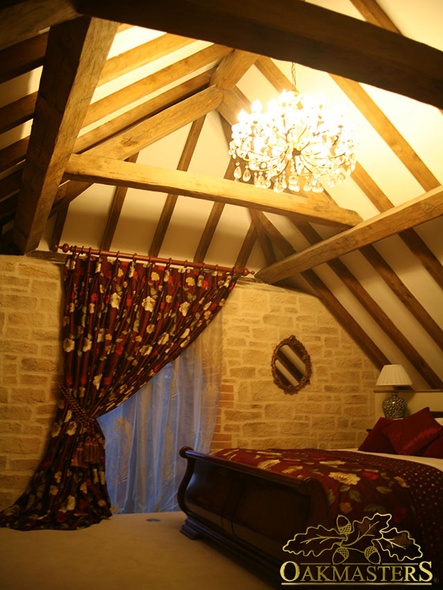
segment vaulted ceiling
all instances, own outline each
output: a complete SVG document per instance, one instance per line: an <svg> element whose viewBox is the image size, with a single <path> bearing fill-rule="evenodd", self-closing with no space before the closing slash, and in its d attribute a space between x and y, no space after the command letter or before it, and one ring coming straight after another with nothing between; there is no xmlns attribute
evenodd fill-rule
<svg viewBox="0 0 443 590"><path fill-rule="evenodd" d="M439 0L322 0L258 0L252 1L150 0L5 0L0 11L0 195L1 253L31 255L54 252L61 243L143 255L250 268L257 280L315 293L378 367L391 363L404 364L417 388L443 389L443 186L443 3ZM343 104L358 136L357 166L348 182L319 194L276 193L233 180L233 165L227 153L231 127L240 111L257 98L265 103L284 89L292 88L291 63L295 63L297 89L306 94L322 94L329 105Z"/></svg>

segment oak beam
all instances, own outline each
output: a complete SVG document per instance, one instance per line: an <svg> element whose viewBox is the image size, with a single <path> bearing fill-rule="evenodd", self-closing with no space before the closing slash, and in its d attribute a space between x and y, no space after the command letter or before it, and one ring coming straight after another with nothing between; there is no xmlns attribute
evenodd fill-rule
<svg viewBox="0 0 443 590"><path fill-rule="evenodd" d="M58 190L63 174L65 165L72 151L99 76L118 26L116 23L82 17L53 27L49 35L45 67L42 74L25 166L23 170L21 189L19 196L13 235L14 247L22 254L29 252L38 246Z"/></svg>
<svg viewBox="0 0 443 590"><path fill-rule="evenodd" d="M329 267L343 283L363 308L422 376L431 387L438 388L442 386L442 381L426 361L418 352L411 342L395 324L389 316L364 287L342 260L334 259L327 263ZM397 296L401 304L422 324L422 328L432 336L437 338L436 342L441 346L443 345L442 332L436 325L432 318L426 312L388 265L373 246L367 246L361 249L362 253L379 273L387 285ZM297 224L297 228L311 244L321 242L321 237L309 224Z"/></svg>
<svg viewBox="0 0 443 590"><path fill-rule="evenodd" d="M286 61L295 62L398 93L443 108L443 52L366 22L299 0L246 0L242 1L226 0L210 3L205 0L165 0L161 2L141 0L78 0L76 4L78 11L93 16L143 26L199 39L207 40Z"/></svg>
<svg viewBox="0 0 443 590"><path fill-rule="evenodd" d="M75 143L74 152L79 153L91 149L99 144L103 144L109 140L133 126L148 118L158 114L162 111L169 108L207 88L210 80L210 71L201 74L189 79L174 87L128 110L106 122L79 136Z"/></svg>
<svg viewBox="0 0 443 590"><path fill-rule="evenodd" d="M438 180L411 146L396 128L376 103L360 85L350 80L345 79L339 76L331 75L331 77L340 88L350 99L374 129L387 144L420 184L426 192L440 185Z"/></svg>
<svg viewBox="0 0 443 590"><path fill-rule="evenodd" d="M289 212L304 220L329 225L355 225L360 215L346 209L308 206L287 193L277 194L273 190L259 189L250 185L223 179L174 170L170 170L84 154L85 155L72 155L66 168L65 175L70 179L114 185L123 185L139 189L172 193L241 206L257 208L262 210L281 214Z"/></svg>
<svg viewBox="0 0 443 590"><path fill-rule="evenodd" d="M88 151L88 155L104 155L110 158L125 159L142 149L199 118L218 107L223 97L223 92L215 87L209 87L135 125L122 133L102 144Z"/></svg>
<svg viewBox="0 0 443 590"><path fill-rule="evenodd" d="M401 34L401 32L378 4L376 0L351 0L351 2L354 6L362 15L366 21L396 33Z"/></svg>
<svg viewBox="0 0 443 590"><path fill-rule="evenodd" d="M212 101L221 99L221 94L217 91L215 97L212 92L201 94L210 77L205 73L183 83L123 114L91 131L79 137L75 144L74 152L78 153L90 148L89 153L98 153L102 156L111 156L126 159L161 138L164 131L164 125L174 124L169 133L193 121L192 117L197 118L206 114L212 109ZM69 181L60 187L51 215L56 214L59 208L72 201L90 187L92 183ZM182 102L184 107L180 109L177 105ZM121 150L117 145L122 142ZM141 146L137 150L136 145ZM155 128L157 133L152 132Z"/></svg>
<svg viewBox="0 0 443 590"><path fill-rule="evenodd" d="M84 126L91 124L136 101L144 98L170 84L172 80L178 80L192 74L197 70L206 66L223 57L228 53L232 51L228 48L216 45L212 45L190 56L172 64L152 74L114 92L90 105L84 122Z"/></svg>
<svg viewBox="0 0 443 590"><path fill-rule="evenodd" d="M254 224L251 222L250 226L247 233L245 237L235 264L234 267L237 268L241 268L245 267L254 247L255 243L257 240L257 236Z"/></svg>
<svg viewBox="0 0 443 590"><path fill-rule="evenodd" d="M13 167L14 167L25 159L28 145L29 143L29 137L25 137L11 144L0 150L0 173L1 173ZM18 191L19 186L17 186Z"/></svg>
<svg viewBox="0 0 443 590"><path fill-rule="evenodd" d="M265 230L262 220L263 213L252 208L250 208L249 212L251 220L255 227L258 240L261 249L267 264L272 264L276 259L275 253L270 239Z"/></svg>
<svg viewBox="0 0 443 590"><path fill-rule="evenodd" d="M1 83L31 71L43 65L46 51L48 37L48 33L46 32L2 50L0 53L0 83Z"/></svg>
<svg viewBox="0 0 443 590"><path fill-rule="evenodd" d="M69 0L26 0L0 9L0 49L13 45L30 38L47 28L66 21L79 17L81 15L75 10L74 3Z"/></svg>
<svg viewBox="0 0 443 590"><path fill-rule="evenodd" d="M376 270L385 282L387 286L391 289L398 299L416 319L420 325L429 335L442 350L443 348L443 330L420 303L391 267L380 254L373 245L362 247L360 252Z"/></svg>
<svg viewBox="0 0 443 590"><path fill-rule="evenodd" d="M158 256L168 228L178 198L178 194L168 194L153 238L150 247L149 252L150 256ZM206 117L204 115L192 123L191 128L189 132L178 164L177 169L183 171L187 171L189 167L197 145L204 123Z"/></svg>
<svg viewBox="0 0 443 590"><path fill-rule="evenodd" d="M153 62L173 52L181 49L190 44L196 40L170 34L164 34L124 52L121 53L107 60L101 73L98 85L104 84L133 71L138 68Z"/></svg>
<svg viewBox="0 0 443 590"><path fill-rule="evenodd" d="M216 202L213 205L212 209L202 234L194 256L194 262L203 262L205 258L211 242L224 209L225 204ZM228 164L224 177L226 179L232 178L234 165L231 158Z"/></svg>
<svg viewBox="0 0 443 590"><path fill-rule="evenodd" d="M346 310L336 297L332 293L329 288L325 285L314 271L306 271L301 274L303 278L322 300L325 305L330 312L354 340L359 347L368 355L379 368L385 364L389 364L387 360L375 344L363 330L355 320ZM264 214L258 213L261 224L264 230L271 240L274 246L278 248L286 257L295 252L293 247ZM299 224L293 223L299 229L309 232L314 232L308 224ZM307 239L311 240L313 235L308 233Z"/></svg>
<svg viewBox="0 0 443 590"><path fill-rule="evenodd" d="M415 230L411 228L399 233L398 235L409 249L421 262L427 271L439 286L443 290L443 268L440 262L424 241ZM363 168L357 163L356 167L352 175L353 179L379 211L386 211L393 208L393 204Z"/></svg>
<svg viewBox="0 0 443 590"><path fill-rule="evenodd" d="M274 283L291 275L299 273L378 241L443 215L443 185L439 187L388 211L375 216L355 226L289 257L261 270L256 275L267 283Z"/></svg>
<svg viewBox="0 0 443 590"><path fill-rule="evenodd" d="M26 122L33 118L37 96L37 92L25 95L19 99L0 108L0 133L10 130Z"/></svg>
<svg viewBox="0 0 443 590"><path fill-rule="evenodd" d="M110 250L120 216L126 196L128 188L127 187L117 186L115 190L112 202L105 229L102 237L100 246L102 250ZM128 160L132 162L136 162L139 154L135 154Z"/></svg>
<svg viewBox="0 0 443 590"><path fill-rule="evenodd" d="M195 253L193 259L194 262L203 262L206 256L217 226L219 222L225 206L223 203L215 202L213 205L203 232L200 239Z"/></svg>
<svg viewBox="0 0 443 590"><path fill-rule="evenodd" d="M386 364L390 364L389 360L368 335L359 324L333 294L326 285L313 270L307 270L302 273L303 277L316 292L321 299L324 305L351 337L360 348L373 362L379 370Z"/></svg>
<svg viewBox="0 0 443 590"><path fill-rule="evenodd" d="M222 89L227 90L232 89L247 71L252 66L259 56L258 55L238 50L234 50L225 57L217 68L211 80L211 84L215 85Z"/></svg>

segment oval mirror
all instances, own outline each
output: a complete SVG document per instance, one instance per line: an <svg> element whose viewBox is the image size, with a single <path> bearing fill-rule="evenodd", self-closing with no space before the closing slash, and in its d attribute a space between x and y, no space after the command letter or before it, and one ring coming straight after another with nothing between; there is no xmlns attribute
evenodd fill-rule
<svg viewBox="0 0 443 590"><path fill-rule="evenodd" d="M312 370L310 357L302 343L292 336L281 341L274 350L271 363L273 377L276 385L287 393L294 393L306 386L309 382L311 376Z"/></svg>

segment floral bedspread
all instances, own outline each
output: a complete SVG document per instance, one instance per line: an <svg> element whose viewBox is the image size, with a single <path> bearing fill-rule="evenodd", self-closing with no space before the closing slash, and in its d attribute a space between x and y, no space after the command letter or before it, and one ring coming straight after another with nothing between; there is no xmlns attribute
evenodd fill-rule
<svg viewBox="0 0 443 590"><path fill-rule="evenodd" d="M325 489L333 518L343 514L351 522L378 514L391 514L391 525L401 530L409 531L411 535L423 549L426 556L436 565L440 563L443 544L443 472L435 468L420 463L350 451L321 450L317 449L273 449L257 450L241 448L219 450L215 455L224 459L270 471L301 480L311 477L319 480Z"/></svg>

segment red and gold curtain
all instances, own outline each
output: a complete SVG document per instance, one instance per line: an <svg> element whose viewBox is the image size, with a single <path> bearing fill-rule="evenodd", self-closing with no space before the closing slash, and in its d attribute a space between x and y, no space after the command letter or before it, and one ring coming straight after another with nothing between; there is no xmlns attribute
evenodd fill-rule
<svg viewBox="0 0 443 590"><path fill-rule="evenodd" d="M64 373L60 400L46 454L26 490L14 505L0 514L0 525L24 530L43 528L73 529L88 526L110 516L110 504L105 481L104 438L96 419L116 407L137 391L164 366L176 358L204 329L220 310L239 278L234 272L136 262L74 253L67 261L65 267L65 302L62 331L64 358Z"/></svg>

